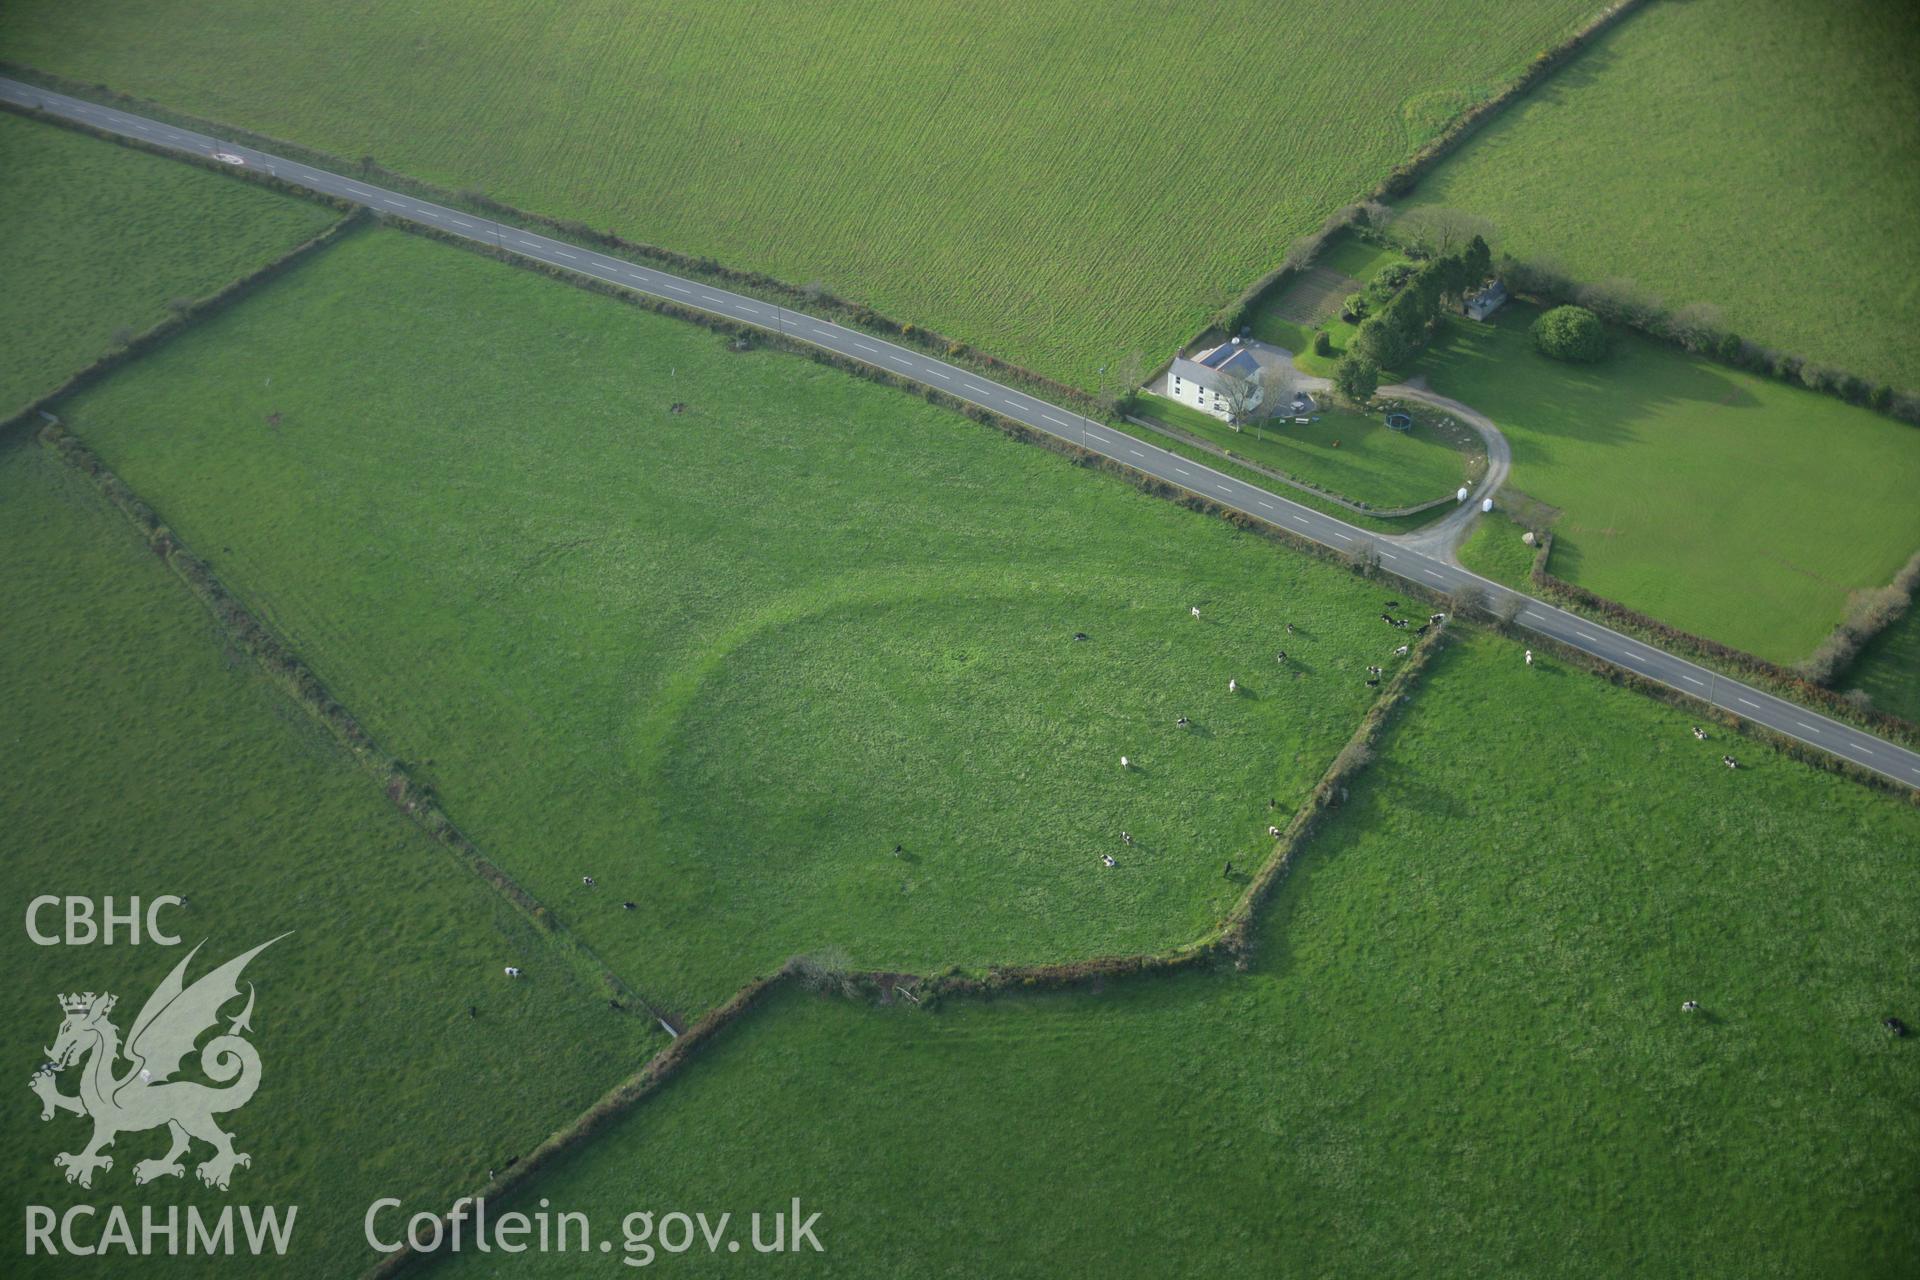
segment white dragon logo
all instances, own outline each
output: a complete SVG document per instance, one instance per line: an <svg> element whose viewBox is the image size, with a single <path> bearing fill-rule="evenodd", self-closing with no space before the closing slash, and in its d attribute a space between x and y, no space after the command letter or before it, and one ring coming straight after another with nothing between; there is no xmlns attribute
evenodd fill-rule
<svg viewBox="0 0 1920 1280"><path fill-rule="evenodd" d="M221 1129L214 1116L241 1108L254 1096L260 1081L260 1055L240 1033L249 1032L255 992L249 982L245 1009L230 1021L228 1032L210 1039L199 1051L201 1072L224 1088L172 1078L201 1035L219 1021L221 1007L239 996L238 979L246 964L285 933L241 955L186 986L183 979L199 945L178 964L148 1000L134 1022L123 1051L130 1064L122 1076L113 1073L122 1050L118 1028L108 1019L118 997L90 992L59 997L65 1021L30 1085L43 1102L42 1121L52 1119L58 1110L92 1117L94 1136L82 1152L56 1154L53 1163L66 1170L66 1180L90 1188L95 1169L111 1170L112 1158L101 1153L120 1133L168 1126L172 1145L164 1157L139 1161L134 1168L135 1183L185 1174L180 1159L195 1137L215 1147L214 1155L197 1166L196 1175L207 1185L226 1191L235 1167L251 1165L250 1155L233 1150L232 1135ZM84 1059L77 1096L58 1092L56 1076Z"/></svg>

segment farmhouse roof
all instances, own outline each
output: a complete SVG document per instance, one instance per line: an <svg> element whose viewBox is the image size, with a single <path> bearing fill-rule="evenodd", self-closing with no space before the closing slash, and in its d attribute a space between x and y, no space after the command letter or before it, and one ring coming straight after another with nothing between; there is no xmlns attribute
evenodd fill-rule
<svg viewBox="0 0 1920 1280"><path fill-rule="evenodd" d="M1176 357L1172 363L1170 372L1174 375L1197 383L1211 390L1225 391L1225 375L1229 374L1250 380L1258 373L1259 363L1250 350L1228 343L1223 343L1208 351L1202 352L1192 358Z"/></svg>

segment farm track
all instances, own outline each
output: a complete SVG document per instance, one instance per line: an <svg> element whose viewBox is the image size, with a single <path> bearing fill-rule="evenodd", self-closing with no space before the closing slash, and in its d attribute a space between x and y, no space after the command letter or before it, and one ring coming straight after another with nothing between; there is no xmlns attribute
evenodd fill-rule
<svg viewBox="0 0 1920 1280"><path fill-rule="evenodd" d="M288 182L369 205L388 218L401 219L645 296L764 330L931 388L1081 450L1332 551L1376 554L1384 571L1435 593L1477 589L1495 609L1510 604L1520 627L1903 785L1920 788L1920 754L1638 641L1600 624L1475 575L1447 560L1409 548L1117 431L1102 423L914 350L803 313L598 252L177 127L9 79L0 79L0 100L201 158L225 155Z"/></svg>

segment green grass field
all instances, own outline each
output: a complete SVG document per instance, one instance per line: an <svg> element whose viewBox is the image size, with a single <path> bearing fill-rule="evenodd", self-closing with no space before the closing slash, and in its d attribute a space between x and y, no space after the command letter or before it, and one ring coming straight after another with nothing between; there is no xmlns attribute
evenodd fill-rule
<svg viewBox="0 0 1920 1280"><path fill-rule="evenodd" d="M524 0L287 7L262 0L164 0L135 8L92 0L23 0L0 13L0 45L11 59L314 146L554 215L835 291L1060 377L1092 383L1095 368L1133 351L1167 354L1332 210L1358 197L1461 109L1491 94L1598 7L1594 0L1509 0L1467 11L1444 0L1400 0L1359 8L1302 3L1196 15L1143 0L1101 5L1069 0L1014 6L977 0L927 10L874 4L800 5L689 0L665 10L597 0L555 11Z"/></svg>
<svg viewBox="0 0 1920 1280"><path fill-rule="evenodd" d="M1311 422L1261 421L1237 432L1216 417L1163 397L1145 396L1137 412L1199 436L1240 456L1355 501L1384 509L1415 505L1448 495L1472 474L1483 474L1485 451L1479 437L1462 427L1452 434L1425 424L1405 433L1388 429L1383 416L1330 408L1319 411Z"/></svg>
<svg viewBox="0 0 1920 1280"><path fill-rule="evenodd" d="M1920 283L1909 268L1919 255L1920 153L1920 28L1909 6L1864 0L1693 0L1644 7L1472 139L1421 183L1414 200L1473 211L1495 220L1501 247L1519 257L1553 259L1582 281L1630 278L1673 305L1714 303L1734 330L1772 347L1907 388L1920 388Z"/></svg>
<svg viewBox="0 0 1920 1280"><path fill-rule="evenodd" d="M1452 320L1415 367L1436 389L1493 417L1512 443L1512 486L1562 509L1549 570L1557 575L1672 624L1785 664L1807 655L1841 617L1849 591L1884 585L1920 542L1920 430L1827 397L1709 363L1622 333L1603 362L1585 367L1552 361L1534 351L1526 329L1537 311L1510 304L1489 324Z"/></svg>
<svg viewBox="0 0 1920 1280"><path fill-rule="evenodd" d="M1368 702L1362 668L1387 656L1374 593L1342 571L1182 510L908 396L778 352L731 353L716 335L396 231L354 237L68 405L68 420L310 663L383 744L436 785L453 817L639 988L679 1013L695 1012L796 951L843 947L860 964L910 967L1046 960L1180 943L1205 930L1239 890L1220 870L1264 848L1268 798L1291 804L1319 774Z"/></svg>
<svg viewBox="0 0 1920 1280"><path fill-rule="evenodd" d="M1909 608L1906 614L1869 643L1844 676L1840 688L1866 690L1877 708L1914 721L1920 721L1920 610Z"/></svg>
<svg viewBox="0 0 1920 1280"><path fill-rule="evenodd" d="M111 348L116 330L144 330L165 317L169 300L207 294L316 234L339 215L332 210L7 112L0 113L0 223L9 230L0 243L0 328L8 336L0 360L0 418L10 414Z"/></svg>
<svg viewBox="0 0 1920 1280"><path fill-rule="evenodd" d="M790 995L753 1014L675 1081L531 1189L619 1243L622 1214L733 1211L735 1233L796 1197L820 1216L821 1268L845 1275L971 1275L984 1257L1005 1274L1894 1276L1920 1245L1910 1201L1920 1143L1920 1045L1884 1034L1881 1017L1913 1014L1920 810L1744 743L1694 742L1685 715L1549 661L1525 668L1515 645L1476 636L1443 653L1400 728L1274 899L1252 972L1109 984L1102 991L948 1004L931 1013ZM446 1274L573 1274L578 1261L560 1254L501 1263L469 1253ZM659 1264L724 1269L702 1246ZM1729 774L1718 757L1731 748L1749 767ZM768 1264L743 1247L740 1274Z"/></svg>
<svg viewBox="0 0 1920 1280"><path fill-rule="evenodd" d="M445 1202L567 1122L665 1040L649 1023L613 1014L504 899L393 811L373 780L224 641L205 612L88 485L32 441L0 447L0 541L9 556L0 589L0 720L11 758L0 780L0 882L12 917L0 955L14 975L0 999L14 1042L6 1057L13 1096L0 1126L0 1176L16 1206L93 1204L136 1203L298 1205L292 1255L300 1274L352 1275L368 1262L359 1217L379 1194ZM264 1061L259 1094L223 1121L253 1159L224 1195L193 1180L132 1190L135 1161L164 1154L165 1132L122 1133L90 1191L66 1184L51 1158L85 1144L86 1122L65 1113L46 1123L24 1085L60 1026L59 993L110 989L121 999L113 1021L126 1034L148 995L193 944L206 940L191 977L290 929L245 972L257 988L253 1041ZM21 926L27 900L40 894L188 899L167 917L186 945L37 948ZM22 1214L10 1212L3 1236L11 1275L98 1274L101 1263L23 1259ZM233 1258L145 1261L158 1274L233 1274ZM502 976L509 962L527 968L522 984ZM59 1087L72 1096L78 1072L69 1069Z"/></svg>

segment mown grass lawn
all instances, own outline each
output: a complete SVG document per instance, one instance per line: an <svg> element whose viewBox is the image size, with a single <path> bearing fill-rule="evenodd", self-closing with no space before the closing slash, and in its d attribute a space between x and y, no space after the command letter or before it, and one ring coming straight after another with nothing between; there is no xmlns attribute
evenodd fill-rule
<svg viewBox="0 0 1920 1280"><path fill-rule="evenodd" d="M912 6L689 1L666 8L597 0L564 9L512 0L288 7L259 0L166 0L136 8L93 0L25 0L0 12L0 41L9 58L325 149L352 162L369 153L391 168L639 239L832 290L1068 380L1092 383L1096 369L1138 348L1157 361L1281 258L1288 243L1361 194L1461 109L1491 94L1598 7L1596 0L1509 0L1468 10L1444 0L1228 9L1204 17L1144 0L1094 6L1075 0L1019 5L963 0L932 13Z"/></svg>
<svg viewBox="0 0 1920 1280"><path fill-rule="evenodd" d="M0 355L0 418L9 415L112 347L117 330L142 331L166 317L168 301L208 294L316 234L339 215L330 209L6 112L0 112L0 224L8 229L0 244L0 331L8 335Z"/></svg>
<svg viewBox="0 0 1920 1280"><path fill-rule="evenodd" d="M9 975L0 1006L14 1037L6 1061L15 1095L0 1122L0 1176L14 1205L3 1234L10 1275L97 1274L101 1262L24 1258L21 1205L101 1205L95 1235L110 1204L147 1205L298 1205L289 1266L300 1275L351 1275L369 1263L359 1218L381 1194L446 1202L571 1119L665 1040L648 1022L616 1014L499 895L391 809L372 780L241 656L227 649L210 618L91 488L30 440L0 447L0 725L10 758L0 784L0 884L12 918L0 948ZM193 978L288 930L245 971L258 994L251 1024L263 1064L259 1094L221 1120L252 1159L225 1194L201 1187L191 1170L211 1149L197 1145L184 1182L133 1188L134 1163L165 1153L165 1131L122 1133L89 1191L66 1183L52 1156L81 1149L91 1129L67 1113L45 1123L25 1084L61 1025L60 993L108 990L120 997L113 1021L125 1035L153 989L196 943ZM188 906L161 917L185 945L35 946L22 924L29 899L44 894L115 899L184 896ZM147 1259L165 1275L233 1275L234 1258ZM527 969L519 984L502 976L506 963ZM70 1068L59 1088L74 1095L79 1072ZM57 908L39 918L43 929L59 929Z"/></svg>
<svg viewBox="0 0 1920 1280"><path fill-rule="evenodd" d="M783 353L731 353L714 334L397 231L370 231L343 244L66 406L74 427L299 650L388 750L418 766L459 823L638 987L677 1013L694 1013L795 952L842 947L861 965L927 966L1058 959L1183 942L1210 925L1239 889L1220 870L1264 848L1270 798L1289 806L1322 770L1369 701L1362 668L1389 654L1375 591L1335 568L1191 513L901 393Z"/></svg>
<svg viewBox="0 0 1920 1280"><path fill-rule="evenodd" d="M1785 664L1807 655L1841 617L1849 591L1884 585L1920 542L1920 431L1837 400L1684 355L1625 333L1616 333L1610 355L1594 366L1553 362L1534 351L1527 330L1537 310L1510 304L1488 324L1452 319L1414 369L1436 389L1492 416L1512 443L1512 486L1561 509L1550 566L1553 573L1672 624Z"/></svg>
<svg viewBox="0 0 1920 1280"><path fill-rule="evenodd" d="M1464 438L1455 441L1424 425L1404 433L1387 428L1383 414L1357 412L1336 407L1320 409L1304 424L1289 418L1249 423L1238 431L1198 409L1159 396L1144 396L1137 411L1201 437L1240 456L1349 499L1383 509L1415 505L1448 495L1466 480L1470 459L1478 458L1484 471L1484 449L1473 449Z"/></svg>
<svg viewBox="0 0 1920 1280"><path fill-rule="evenodd" d="M1516 645L1476 636L1447 651L1345 810L1308 847L1263 924L1253 973L1109 984L1102 991L884 1010L794 993L760 1011L534 1189L555 1206L585 1211L618 1248L623 1213L733 1212L735 1232L799 1196L836 1275L969 1275L988 1259L998 1272L1053 1275L1222 1274L1620 1275L1899 1274L1920 1243L1910 1199L1920 1149L1920 1044L1892 1039L1878 1023L1892 1012L1914 1021L1920 810L1743 743L1693 740L1684 714L1548 661L1524 668ZM498 1261L469 1253L448 1274L573 1274L566 1256ZM682 1264L720 1270L701 1244ZM1731 774L1718 761L1730 749L1749 766Z"/></svg>
<svg viewBox="0 0 1920 1280"><path fill-rule="evenodd" d="M1920 168L1912 160L1920 150L1920 30L1910 7L1865 0L1692 0L1645 6L1474 137L1422 181L1413 201L1461 208L1491 217L1500 231L1499 247L1524 258L1551 258L1581 280L1631 279L1673 305L1714 303L1733 329L1766 345L1898 386L1920 389L1920 284L1910 267L1920 255Z"/></svg>

